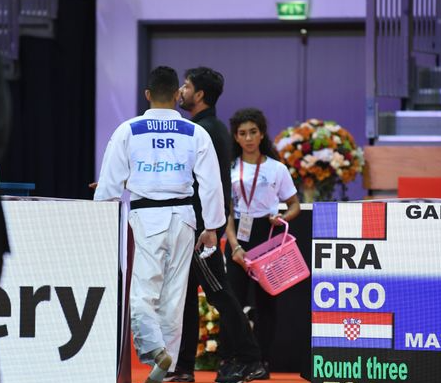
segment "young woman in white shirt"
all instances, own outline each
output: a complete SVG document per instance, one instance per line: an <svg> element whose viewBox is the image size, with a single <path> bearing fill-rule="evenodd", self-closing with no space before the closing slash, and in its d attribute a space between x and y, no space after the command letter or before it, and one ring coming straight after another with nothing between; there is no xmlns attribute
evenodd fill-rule
<svg viewBox="0 0 441 383"><path fill-rule="evenodd" d="M228 278L243 308L251 304L248 300L250 291L254 290L254 303L256 307L257 316L254 328L260 345L264 364L268 373L264 378L269 379L269 359L271 345L274 339L277 319L276 306L276 298L267 293L253 280L247 275L244 257L246 251L267 240L272 225L279 226L274 228L274 235L282 231L283 227L278 218L289 221L297 216L300 212L300 205L292 178L286 166L278 161L278 157L267 134L267 125L266 118L260 110L252 108L245 108L237 111L230 119L231 135L233 140L233 163L231 171L232 185L232 207L226 231L228 241L226 251ZM279 213L279 202L287 203L287 209L283 214Z"/></svg>

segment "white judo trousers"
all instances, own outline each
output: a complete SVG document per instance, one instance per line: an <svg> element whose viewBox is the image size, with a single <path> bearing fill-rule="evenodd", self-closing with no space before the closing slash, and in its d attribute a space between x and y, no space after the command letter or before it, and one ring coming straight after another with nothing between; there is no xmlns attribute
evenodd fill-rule
<svg viewBox="0 0 441 383"><path fill-rule="evenodd" d="M168 228L164 231L153 235L148 235L140 215L136 214L136 210L130 213L130 224L134 233L135 245L135 251L130 294L131 322L135 348L141 362L153 364L153 360L149 360L145 354L158 348L165 347L172 358L172 364L168 370L174 370L178 357L181 339L184 306L189 272L194 246L194 229L184 222L183 217L177 213L172 214Z"/></svg>

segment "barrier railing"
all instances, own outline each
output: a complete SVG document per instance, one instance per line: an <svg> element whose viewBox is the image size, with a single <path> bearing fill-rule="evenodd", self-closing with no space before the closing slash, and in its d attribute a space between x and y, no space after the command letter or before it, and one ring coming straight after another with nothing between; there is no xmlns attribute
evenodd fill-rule
<svg viewBox="0 0 441 383"><path fill-rule="evenodd" d="M58 0L20 0L21 5L20 8L20 16L24 16L43 17L55 19L57 15L58 7Z"/></svg>
<svg viewBox="0 0 441 383"><path fill-rule="evenodd" d="M414 0L413 5L413 50L427 53L431 53L439 55L441 54L441 3L436 0Z"/></svg>
<svg viewBox="0 0 441 383"><path fill-rule="evenodd" d="M403 99L410 98L412 84L411 79L414 52L422 52L436 55L439 63L441 56L441 2L437 0L367 0L366 25L366 134L368 138L374 138L378 136L377 115L377 97L393 97Z"/></svg>
<svg viewBox="0 0 441 383"><path fill-rule="evenodd" d="M0 53L6 60L13 60L18 58L18 52L19 30L18 20L19 2L15 0L0 0Z"/></svg>
<svg viewBox="0 0 441 383"><path fill-rule="evenodd" d="M53 21L56 19L58 11L58 0L0 0L0 53L4 58L4 62L6 66L6 74L13 78L16 74L16 66L19 56L19 36L24 34L42 37L53 37Z"/></svg>

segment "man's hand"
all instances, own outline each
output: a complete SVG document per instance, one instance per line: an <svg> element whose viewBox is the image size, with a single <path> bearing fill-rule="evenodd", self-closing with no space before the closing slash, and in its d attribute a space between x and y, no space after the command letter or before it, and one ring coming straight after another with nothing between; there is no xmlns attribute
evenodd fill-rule
<svg viewBox="0 0 441 383"><path fill-rule="evenodd" d="M209 230L205 229L200 235L197 241L195 248L195 250L200 250L200 247L203 245L208 248L212 248L212 247L217 245L217 235L215 230Z"/></svg>

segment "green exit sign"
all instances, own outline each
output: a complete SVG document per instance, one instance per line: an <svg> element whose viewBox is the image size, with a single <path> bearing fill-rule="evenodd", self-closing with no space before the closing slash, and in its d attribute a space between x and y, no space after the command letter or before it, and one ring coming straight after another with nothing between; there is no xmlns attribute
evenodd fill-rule
<svg viewBox="0 0 441 383"><path fill-rule="evenodd" d="M278 18L282 20L302 20L307 18L308 5L307 1L292 1L290 2L283 2L277 3Z"/></svg>

